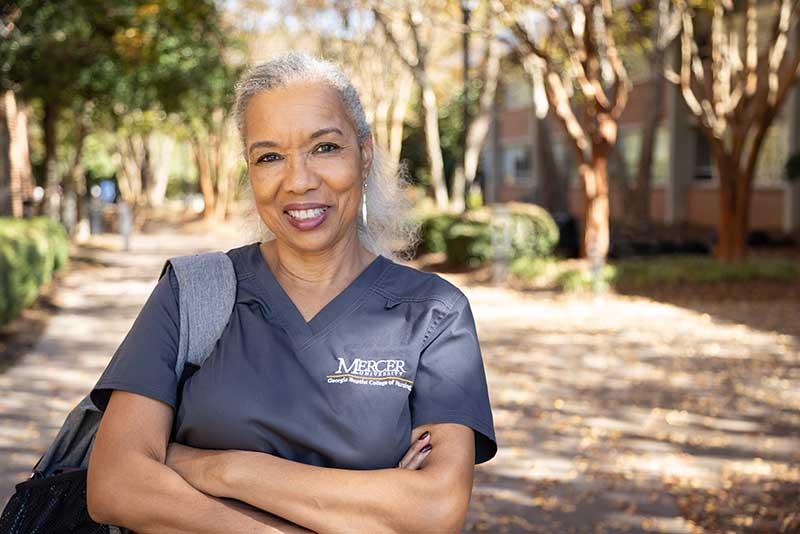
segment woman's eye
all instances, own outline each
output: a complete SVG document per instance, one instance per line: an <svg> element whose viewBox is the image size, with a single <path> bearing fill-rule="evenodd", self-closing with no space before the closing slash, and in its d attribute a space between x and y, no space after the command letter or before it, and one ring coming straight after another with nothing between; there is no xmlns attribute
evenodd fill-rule
<svg viewBox="0 0 800 534"><path fill-rule="evenodd" d="M256 163L262 162L266 162L277 161L280 157L278 154L274 153L267 153L257 159Z"/></svg>
<svg viewBox="0 0 800 534"><path fill-rule="evenodd" d="M316 151L324 153L332 152L340 148L339 146L333 143L322 143L316 147Z"/></svg>

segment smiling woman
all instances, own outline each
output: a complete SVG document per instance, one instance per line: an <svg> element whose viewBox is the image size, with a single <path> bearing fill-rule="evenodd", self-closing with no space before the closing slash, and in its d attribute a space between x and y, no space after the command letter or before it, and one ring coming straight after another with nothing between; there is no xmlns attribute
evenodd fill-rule
<svg viewBox="0 0 800 534"><path fill-rule="evenodd" d="M389 171L372 139L357 93L336 66L304 54L291 53L250 69L238 86L236 107L255 212L264 228L259 241L226 251L236 271L237 294L229 322L208 359L183 385L179 403L174 369L179 341L178 282L170 265L92 392L92 401L105 412L91 456L87 487L91 517L144 532L460 532L471 495L474 465L491 459L497 450L483 360L469 301L461 290L441 277L398 263L395 250L408 242L409 228L401 178Z"/></svg>
<svg viewBox="0 0 800 534"><path fill-rule="evenodd" d="M313 251L325 250L335 255L337 247L352 250L357 236L353 231L362 193L373 158L372 138L359 142L355 126L348 116L336 89L318 82L295 82L288 86L258 93L249 98L245 111L244 126L249 174L258 214L277 242L296 250Z"/></svg>
<svg viewBox="0 0 800 534"><path fill-rule="evenodd" d="M282 59L254 66L237 86L236 118L249 170L253 170L251 163L273 163L281 160L281 153L276 150L278 138L262 137L249 130L247 121L259 115L264 118L294 125L292 118L300 113L313 130L305 132L305 141L316 141L312 147L317 153L317 161L325 164L323 156L336 157L340 163L343 156L362 156L353 149L363 148L369 151L370 161L366 162L367 175L353 174L353 178L362 178L360 197L362 216L355 221L359 241L370 251L397 260L408 258L418 238L418 228L409 218L410 201L405 192L406 181L396 165L387 158L383 149L372 143L372 133L357 93L340 69L331 64L303 54L287 54ZM276 90L293 91L289 87L289 80L294 88L304 85L314 100L306 103L316 118L281 107L257 111L252 109L251 100L257 100ZM274 238L273 230L258 212L254 212L253 222L261 241L268 241ZM244 190L256 206L256 192L252 171L249 176L252 186ZM351 146L341 146L341 142L347 135L351 136ZM255 127L259 129L271 125L257 120ZM285 128L276 127L279 136L289 133ZM331 123L315 120L332 117ZM254 159L253 150L258 152Z"/></svg>

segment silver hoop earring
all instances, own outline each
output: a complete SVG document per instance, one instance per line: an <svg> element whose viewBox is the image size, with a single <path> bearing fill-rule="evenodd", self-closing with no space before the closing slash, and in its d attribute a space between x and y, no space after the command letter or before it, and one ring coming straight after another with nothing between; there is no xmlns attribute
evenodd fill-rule
<svg viewBox="0 0 800 534"><path fill-rule="evenodd" d="M362 221L365 228L367 227L367 209L366 196L367 182L365 181L363 182L362 199Z"/></svg>

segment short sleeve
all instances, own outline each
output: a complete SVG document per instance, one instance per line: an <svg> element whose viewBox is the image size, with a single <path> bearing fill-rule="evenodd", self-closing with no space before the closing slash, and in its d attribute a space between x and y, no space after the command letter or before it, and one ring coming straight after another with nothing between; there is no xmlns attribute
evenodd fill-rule
<svg viewBox="0 0 800 534"><path fill-rule="evenodd" d="M434 315L421 353L416 375L410 398L412 428L431 423L459 423L472 428L475 433L475 464L487 462L496 454L497 448L483 360L471 308L465 295L461 293L448 310Z"/></svg>
<svg viewBox="0 0 800 534"><path fill-rule="evenodd" d="M113 390L123 390L143 395L163 402L175 409L177 381L174 369L176 364L179 341L179 330L180 320L178 302L178 283L171 264L167 264L166 272L159 280L137 316L131 328L115 352L112 358L90 394L91 399L101 412L105 410Z"/></svg>

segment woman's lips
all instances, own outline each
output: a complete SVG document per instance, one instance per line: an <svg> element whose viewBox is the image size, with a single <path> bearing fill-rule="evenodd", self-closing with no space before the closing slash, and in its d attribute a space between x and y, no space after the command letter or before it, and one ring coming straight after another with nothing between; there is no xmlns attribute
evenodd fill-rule
<svg viewBox="0 0 800 534"><path fill-rule="evenodd" d="M321 214L316 217L305 219L297 219L287 212L285 213L291 225L300 230L310 230L320 225L326 219L328 214L332 207L327 207Z"/></svg>

